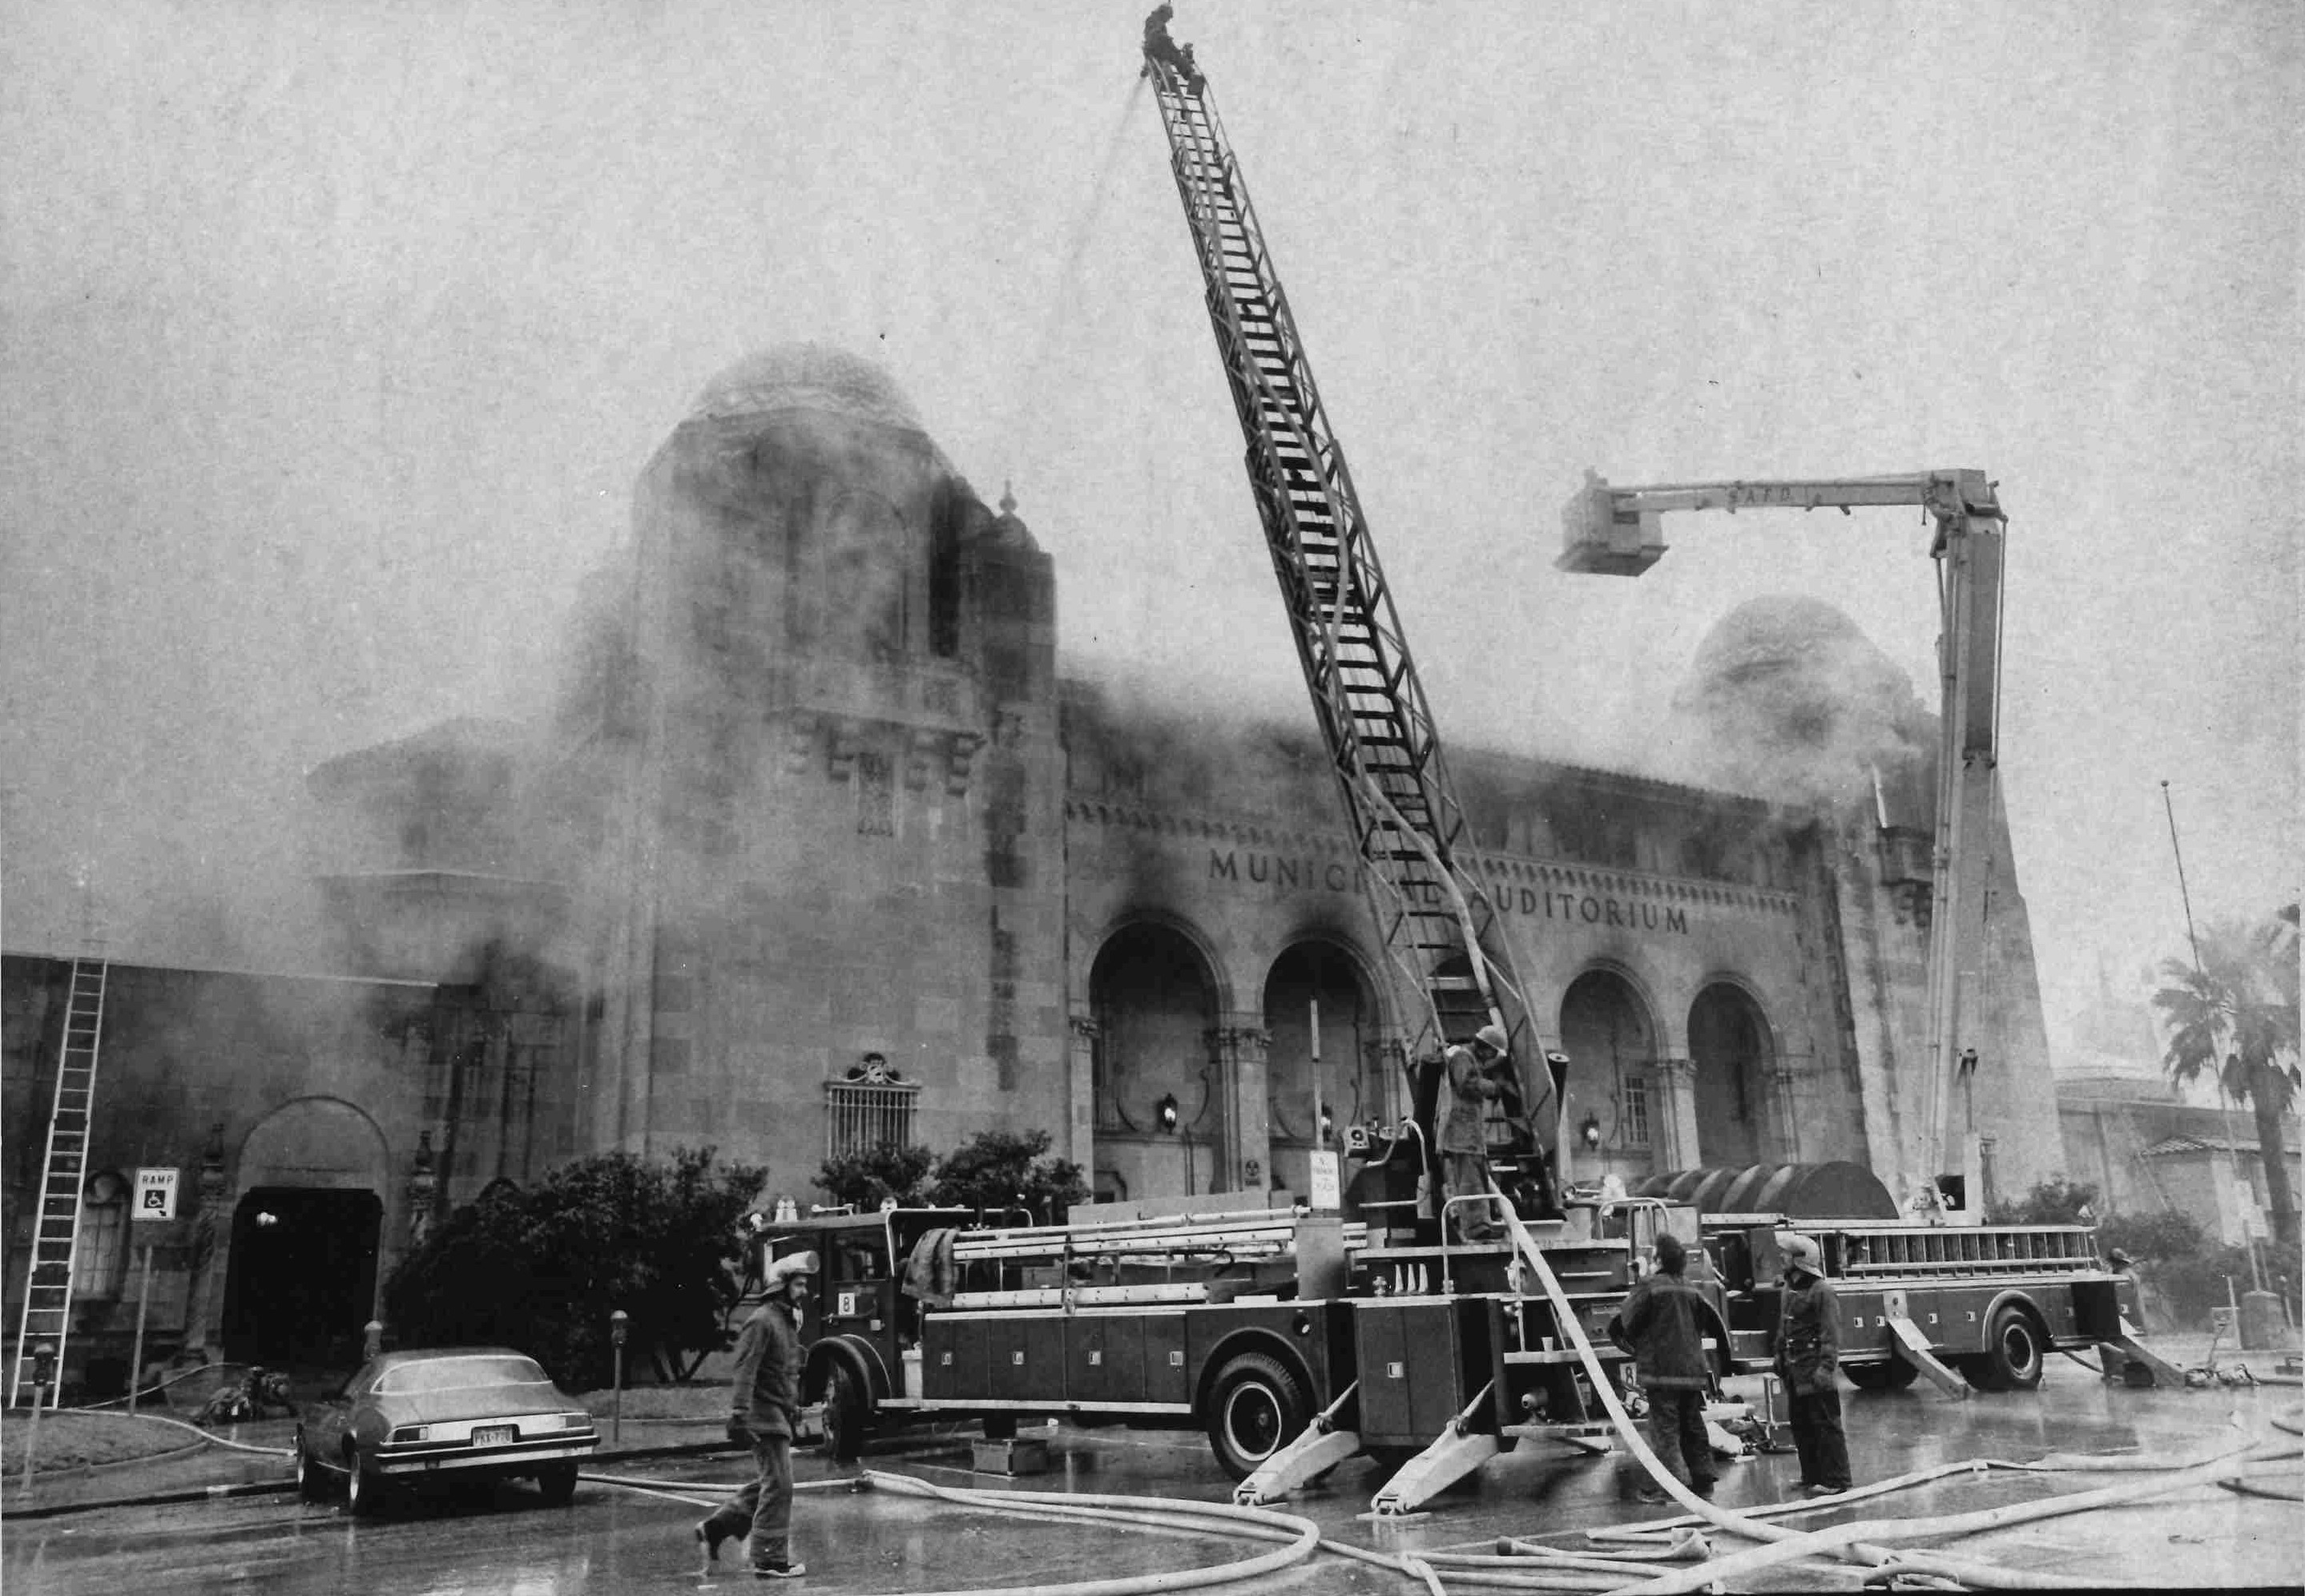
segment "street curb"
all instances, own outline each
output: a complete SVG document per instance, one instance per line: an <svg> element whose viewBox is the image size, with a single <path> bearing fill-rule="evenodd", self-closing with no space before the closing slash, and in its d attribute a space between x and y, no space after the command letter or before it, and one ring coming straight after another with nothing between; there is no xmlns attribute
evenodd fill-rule
<svg viewBox="0 0 2305 1596"><path fill-rule="evenodd" d="M16 1507L0 1505L0 1519L31 1520L111 1508L166 1506L294 1491L296 1486L293 1477L277 1481L211 1486L73 1502ZM600 1452L589 1458L587 1466L640 1459L698 1456L738 1453L744 1449L725 1439ZM128 1459L101 1467L129 1467L159 1458ZM207 1446L205 1441L168 1456L180 1456Z"/></svg>
<svg viewBox="0 0 2305 1596"><path fill-rule="evenodd" d="M211 1438L204 1438L164 1452L148 1454L97 1464L73 1464L50 1469L34 1468L34 1480L80 1478L142 1466L182 1460L205 1449L211 1444ZM21 1470L13 1471L21 1477Z"/></svg>

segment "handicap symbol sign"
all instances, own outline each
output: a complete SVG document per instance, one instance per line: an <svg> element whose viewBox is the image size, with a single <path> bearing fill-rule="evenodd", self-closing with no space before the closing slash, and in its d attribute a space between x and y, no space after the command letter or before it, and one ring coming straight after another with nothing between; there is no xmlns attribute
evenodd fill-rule
<svg viewBox="0 0 2305 1596"><path fill-rule="evenodd" d="M174 1218L178 1170L174 1168L140 1168L136 1172L136 1200L131 1214L134 1219L151 1221L166 1221Z"/></svg>

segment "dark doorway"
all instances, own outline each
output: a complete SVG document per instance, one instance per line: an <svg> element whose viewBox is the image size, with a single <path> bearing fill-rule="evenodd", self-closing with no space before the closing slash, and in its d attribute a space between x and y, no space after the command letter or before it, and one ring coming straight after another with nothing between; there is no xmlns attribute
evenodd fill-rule
<svg viewBox="0 0 2305 1596"><path fill-rule="evenodd" d="M250 1191L234 1211L223 1328L225 1358L281 1369L349 1369L359 1362L363 1329L374 1309L382 1204L373 1193L360 1190L265 1187Z"/></svg>

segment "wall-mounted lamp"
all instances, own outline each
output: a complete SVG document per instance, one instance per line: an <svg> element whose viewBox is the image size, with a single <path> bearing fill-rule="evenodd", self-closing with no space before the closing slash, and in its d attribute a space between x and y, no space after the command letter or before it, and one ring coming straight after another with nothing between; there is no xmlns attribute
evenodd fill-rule
<svg viewBox="0 0 2305 1596"><path fill-rule="evenodd" d="M1172 1133L1177 1131L1179 1122L1179 1108L1174 1093L1163 1095L1156 1106L1157 1123L1161 1132Z"/></svg>
<svg viewBox="0 0 2305 1596"><path fill-rule="evenodd" d="M1598 1150L1602 1142L1602 1129L1596 1115L1588 1113L1579 1127L1579 1134L1586 1150Z"/></svg>

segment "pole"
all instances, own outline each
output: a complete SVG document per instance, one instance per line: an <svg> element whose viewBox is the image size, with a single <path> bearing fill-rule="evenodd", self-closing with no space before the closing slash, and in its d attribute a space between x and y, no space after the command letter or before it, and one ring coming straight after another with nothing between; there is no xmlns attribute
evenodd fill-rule
<svg viewBox="0 0 2305 1596"><path fill-rule="evenodd" d="M1313 1099L1313 1141L1316 1150L1325 1147L1325 1137L1322 1129L1323 1100L1322 1073L1319 1002L1316 995L1309 1002L1310 1050Z"/></svg>
<svg viewBox="0 0 2305 1596"><path fill-rule="evenodd" d="M36 1386L30 1414L21 1490L28 1498L32 1488L40 1415L44 1393Z"/></svg>
<svg viewBox="0 0 2305 1596"><path fill-rule="evenodd" d="M2185 915L2197 989L2206 1000L2208 995L2190 901L2168 780L2161 782ZM2216 1061L2216 1077L2221 1112L2227 1135L2229 1159L2233 1185L2238 1189L2243 1188L2237 1141L2232 1116L2232 1102L2226 1089L2226 1075L2221 1061ZM2241 1225L2243 1246L2249 1251L2254 1269L2257 1256L2250 1243L2245 1218Z"/></svg>
<svg viewBox="0 0 2305 1596"><path fill-rule="evenodd" d="M136 1413L153 1266L153 1247L147 1243L142 1249L141 1280L129 1378L127 1412L132 1417Z"/></svg>

